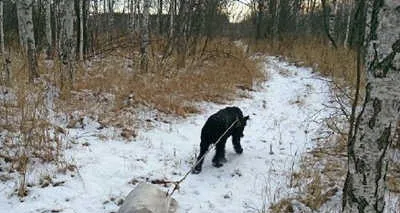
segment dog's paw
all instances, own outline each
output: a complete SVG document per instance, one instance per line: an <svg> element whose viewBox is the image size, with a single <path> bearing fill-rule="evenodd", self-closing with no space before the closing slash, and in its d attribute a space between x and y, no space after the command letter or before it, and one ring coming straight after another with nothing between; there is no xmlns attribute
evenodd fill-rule
<svg viewBox="0 0 400 213"><path fill-rule="evenodd" d="M213 166L217 168L219 168L223 166L223 164L219 162L213 162Z"/></svg>

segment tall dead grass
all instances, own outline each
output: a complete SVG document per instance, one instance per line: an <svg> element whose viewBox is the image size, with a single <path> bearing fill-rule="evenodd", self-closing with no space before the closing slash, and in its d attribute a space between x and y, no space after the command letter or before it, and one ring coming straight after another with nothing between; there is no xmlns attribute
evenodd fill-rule
<svg viewBox="0 0 400 213"><path fill-rule="evenodd" d="M334 48L329 46L326 40L327 39L315 37L287 37L276 43L273 43L268 41L250 42L253 51L259 51L274 55L280 55L285 56L288 60L301 66L312 67L317 71L326 76L328 76L335 80L335 82L344 86L351 86L355 89L357 75L356 52L350 49L347 49L343 47ZM361 81L362 83L361 88L363 87L365 75L362 71Z"/></svg>
<svg viewBox="0 0 400 213"><path fill-rule="evenodd" d="M177 57L173 56L163 58L166 42L160 39L153 43L149 67L149 71L145 73L138 70L139 55L137 49L133 46L116 45L89 61L77 65L76 74L76 80L71 90L66 91L58 90L61 86L60 77L60 64L57 60L51 61L46 61L43 56L39 57L39 72L41 77L32 84L28 83L27 63L23 59L23 55L15 51L11 57L11 86L1 86L0 102L0 132L5 134L0 135L3 141L0 145L0 159L7 164L0 163L0 171L18 172L20 179L17 194L24 197L27 193L26 180L27 171L36 163L54 163L65 167L58 169L70 170L75 168L62 161L62 154L66 144L63 137L64 129L52 123L50 112L72 115L74 111L84 115L93 115L98 118L103 116L116 117L120 120L130 120L125 115L115 116L126 108L134 108L142 105L169 114L184 116L188 114L198 112L196 105L201 101L222 102L239 97L238 90L251 90L255 84L265 79L265 75L254 60L250 60L240 47L236 47L232 42L226 39L218 39L210 41L201 40L186 58L186 69L176 69ZM3 168L5 164L10 165L8 169ZM53 95L50 90L58 91Z"/></svg>
<svg viewBox="0 0 400 213"><path fill-rule="evenodd" d="M119 108L123 106L123 101L130 97L134 97L135 101L158 110L162 112L184 116L190 113L197 112L196 103L203 101L218 102L223 102L237 97L236 92L239 88L251 90L254 84L264 79L265 75L258 66L256 61L250 60L246 54L240 48L235 46L231 41L224 39L209 41L205 48L195 48L199 50L190 56L186 57L186 68L180 69L176 69L176 57L172 57L166 60L162 61L162 57L156 53L152 53L153 57L150 60L150 69L147 73L139 72L133 64L135 63L135 55L127 57L113 56L110 58L97 62L85 75L80 77L76 85L76 90L89 90L105 92L115 94L117 102L114 107ZM119 49L120 53L127 50ZM199 42L200 47L205 43Z"/></svg>

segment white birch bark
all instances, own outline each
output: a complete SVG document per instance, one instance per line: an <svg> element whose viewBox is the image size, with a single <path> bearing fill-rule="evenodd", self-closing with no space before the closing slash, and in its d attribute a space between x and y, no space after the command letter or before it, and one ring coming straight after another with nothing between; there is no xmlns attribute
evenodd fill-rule
<svg viewBox="0 0 400 213"><path fill-rule="evenodd" d="M387 156L389 145L393 141L396 126L399 121L400 105L400 14L396 8L400 8L400 1L396 0L368 0L366 35L367 53L366 60L367 82L365 100L360 113L356 120L353 137L349 137L348 164L348 171L343 193L343 212L347 213L370 212L383 212L385 205L384 195L386 190L385 183L388 161Z"/></svg>
<svg viewBox="0 0 400 213"><path fill-rule="evenodd" d="M148 62L149 44L150 40L149 39L149 14L150 4L150 0L144 0L143 9L143 18L141 32L141 57L141 68L143 71L147 71L148 66Z"/></svg>
<svg viewBox="0 0 400 213"><path fill-rule="evenodd" d="M24 40L24 35L26 34L24 25L25 19L24 21L23 13L17 11L23 11L24 9L22 3L24 2L21 0L16 0L17 17L18 23L18 29L19 37L20 47L26 49L27 49L27 44L25 38Z"/></svg>
<svg viewBox="0 0 400 213"><path fill-rule="evenodd" d="M60 33L61 50L60 55L60 61L62 62L61 81L63 85L67 79L69 81L69 85L73 85L74 77L74 66L73 61L74 63L75 53L74 48L75 46L73 36L74 30L73 32L74 12L74 1L68 0L61 0L60 5L60 16L61 20Z"/></svg>
<svg viewBox="0 0 400 213"><path fill-rule="evenodd" d="M134 0L130 0L129 3L129 26L130 32L134 33L135 28L134 23L135 25L135 11Z"/></svg>
<svg viewBox="0 0 400 213"><path fill-rule="evenodd" d="M141 21L142 21L140 16L141 12L140 7L140 2L142 1L138 0L135 0L135 8L137 16L134 21L134 25L135 33L139 34L139 32L141 28Z"/></svg>
<svg viewBox="0 0 400 213"><path fill-rule="evenodd" d="M79 24L80 29L79 40L79 60L82 61L83 61L83 44L84 28L83 11L83 0L79 0L79 17L80 21Z"/></svg>
<svg viewBox="0 0 400 213"><path fill-rule="evenodd" d="M4 27L3 8L4 4L3 0L0 0L0 48L3 66L3 69L4 79L8 85L9 84L11 83L11 76L10 69L8 61L8 54L5 50L4 31Z"/></svg>
<svg viewBox="0 0 400 213"><path fill-rule="evenodd" d="M330 10L329 11L329 19L328 23L329 31L329 35L333 38L331 39L335 39L335 27L337 11L338 7L337 6L337 0L330 0L329 5ZM333 45L332 42L331 45Z"/></svg>
<svg viewBox="0 0 400 213"><path fill-rule="evenodd" d="M176 0L170 0L170 29L169 34L170 38L173 38L174 34L175 21L176 7Z"/></svg>
<svg viewBox="0 0 400 213"><path fill-rule="evenodd" d="M51 0L44 0L45 8L45 27L46 45L46 54L48 59L52 58L52 37L51 18Z"/></svg>
<svg viewBox="0 0 400 213"><path fill-rule="evenodd" d="M3 0L0 0L0 50L3 57L4 57L5 50L4 39L4 26L3 11L3 7L4 3Z"/></svg>
<svg viewBox="0 0 400 213"><path fill-rule="evenodd" d="M109 15L108 13L109 17L108 26L108 31L110 31L109 35L110 35L109 39L112 40L113 34L114 17L114 0L108 0L108 9Z"/></svg>
<svg viewBox="0 0 400 213"><path fill-rule="evenodd" d="M38 70L37 60L36 55L36 50L34 34L34 29L32 17L32 13L33 1L31 0L17 0L17 14L20 19L21 23L19 23L19 27L21 27L20 32L22 32L22 38L24 45L25 49L24 49L28 60L29 78L29 82L33 82L34 78L39 77Z"/></svg>
<svg viewBox="0 0 400 213"><path fill-rule="evenodd" d="M351 17L352 13L353 4L354 3L350 2L350 7L349 12L347 17L346 30L344 42L344 46L347 50L348 46L350 30Z"/></svg>

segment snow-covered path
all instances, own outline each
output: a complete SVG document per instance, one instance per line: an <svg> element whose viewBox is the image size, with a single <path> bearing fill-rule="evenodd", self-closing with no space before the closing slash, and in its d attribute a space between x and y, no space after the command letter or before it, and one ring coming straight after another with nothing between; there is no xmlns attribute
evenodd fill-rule
<svg viewBox="0 0 400 213"><path fill-rule="evenodd" d="M100 140L96 137L80 137L75 141L81 144L88 142L89 146L75 146L67 152L68 158L77 164L79 174L74 177L58 175L53 181L66 181L63 185L56 187L32 188L27 198L22 203L14 196L10 197L16 183L0 183L0 212L20 213L33 212L46 212L52 210L62 210L62 212L87 213L116 212L119 198L124 198L133 187L132 181L163 179L178 180L190 167L199 148L201 128L209 115L228 105L240 106L245 115L250 115L251 119L245 129L242 141L244 152L241 156L234 153L231 143L227 143L227 161L222 168L214 168L211 164L212 153L205 159L202 172L198 175L190 175L181 186L180 190L173 195L180 205L179 212L210 213L228 212L233 213L254 212L291 193L289 185L291 171L295 169L301 155L313 146L312 140L322 128L318 121L327 116L329 110L324 108L323 104L329 101L329 87L326 82L317 79L310 69L294 67L269 56L266 60L266 70L270 78L254 92L249 92L250 98L237 100L226 105L221 105L205 103L201 105L202 113L185 119L178 119L171 123L158 122L155 128L147 131L142 131L134 141ZM96 130L96 125L84 130L70 130L70 136L79 135ZM28 180L37 181L38 177L29 177Z"/></svg>

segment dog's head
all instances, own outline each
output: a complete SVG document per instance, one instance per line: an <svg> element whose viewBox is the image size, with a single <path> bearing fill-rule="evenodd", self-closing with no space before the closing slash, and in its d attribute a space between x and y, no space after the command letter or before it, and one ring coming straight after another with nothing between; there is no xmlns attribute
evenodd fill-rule
<svg viewBox="0 0 400 213"><path fill-rule="evenodd" d="M240 132L240 136L242 137L244 136L243 132L245 127L247 124L247 119L248 121L250 117L248 115L246 116L242 117L244 118L239 118L238 124L239 123L238 131Z"/></svg>

